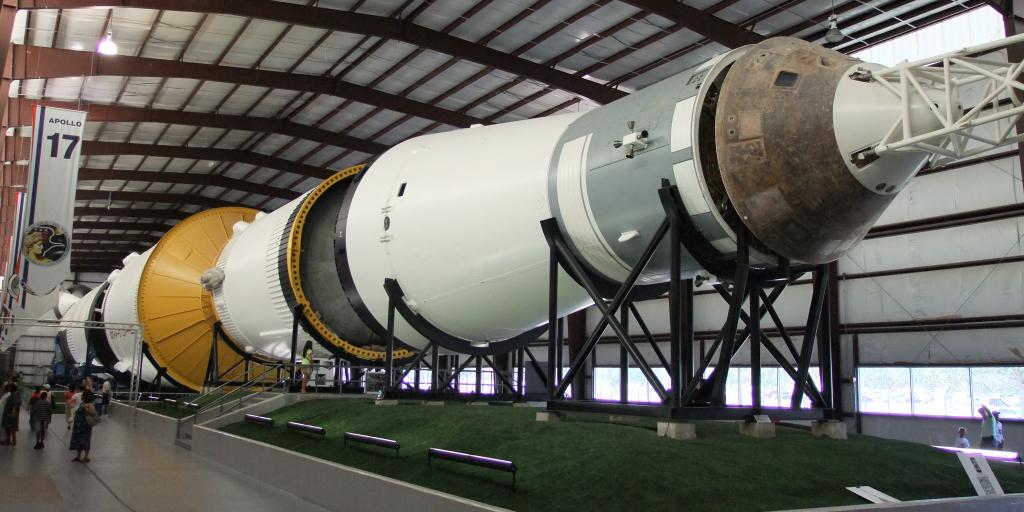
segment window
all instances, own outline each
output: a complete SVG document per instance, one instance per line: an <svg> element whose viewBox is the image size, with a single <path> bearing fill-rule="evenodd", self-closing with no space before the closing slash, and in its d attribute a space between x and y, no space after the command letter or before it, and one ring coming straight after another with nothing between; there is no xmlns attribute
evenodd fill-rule
<svg viewBox="0 0 1024 512"><path fill-rule="evenodd" d="M628 368L628 401L636 403L660 403L661 400L654 388L650 385L640 368ZM651 369L662 385L666 389L669 385L669 376L667 370L661 367L655 367Z"/></svg>
<svg viewBox="0 0 1024 512"><path fill-rule="evenodd" d="M905 60L912 61L935 55L997 40L1006 36L1001 15L991 7L983 7L932 25L891 40L851 54L852 57L889 66ZM855 49L857 43L850 46Z"/></svg>
<svg viewBox="0 0 1024 512"><path fill-rule="evenodd" d="M785 370L779 367L761 367L761 407L790 408L794 381ZM747 367L731 366L726 385L726 406L751 406L752 389L751 374L751 369ZM821 390L821 382L819 368L813 365L809 370L809 376L817 389ZM805 397L801 404L801 408L811 408L810 399ZM708 378L715 367L709 367L704 373L704 378Z"/></svg>
<svg viewBox="0 0 1024 512"><path fill-rule="evenodd" d="M599 367L594 368L593 379L593 396L595 400L609 400L616 401L620 400L620 377L619 368L609 367Z"/></svg>
<svg viewBox="0 0 1024 512"><path fill-rule="evenodd" d="M783 369L776 367L763 367L761 371L761 398L763 407L776 407L789 408L792 394L793 381ZM730 406L751 406L752 387L750 367L734 367L730 368L726 387L726 404ZM594 400L620 401L620 371L618 367L599 367L594 369ZM633 403L656 403L661 402L653 387L648 384L639 368L628 368L628 402ZM652 369L666 390L670 387L670 378L666 369L658 366ZM820 374L817 367L811 367L809 374L816 386L820 389ZM805 399L801 405L805 408L811 407L810 399ZM715 367L709 367L703 375L706 379Z"/></svg>
<svg viewBox="0 0 1024 512"><path fill-rule="evenodd" d="M1024 418L1024 408L1022 402L1024 395L1024 367L985 367L971 369L971 381L972 405L970 412L972 416L979 417L978 408L984 404L994 411L1000 411L1002 418Z"/></svg>
<svg viewBox="0 0 1024 512"><path fill-rule="evenodd" d="M971 407L970 372L969 368L912 368L911 373L912 383L911 390L913 414L939 416L970 416Z"/></svg>
<svg viewBox="0 0 1024 512"><path fill-rule="evenodd" d="M858 385L860 408L861 412L872 412L890 414L911 414L910 397L910 387L911 381L909 368L861 368L858 372Z"/></svg>
<svg viewBox="0 0 1024 512"><path fill-rule="evenodd" d="M419 376L420 374L419 389L421 390L430 391L431 381L432 370L420 368ZM415 371L410 371L402 380L403 384L407 384L409 389L417 389L415 384L416 378Z"/></svg>
<svg viewBox="0 0 1024 512"><path fill-rule="evenodd" d="M459 374L458 381L458 392L464 394L474 394L476 391L476 369L465 369ZM480 394L496 394L495 377L492 369L485 368L481 369L480 380Z"/></svg>
<svg viewBox="0 0 1024 512"><path fill-rule="evenodd" d="M991 410L1000 412L1002 418L1024 418L1024 367L863 367L858 370L857 382L860 412L900 415L915 415L949 417L979 417L977 410L982 404L988 406Z"/></svg>

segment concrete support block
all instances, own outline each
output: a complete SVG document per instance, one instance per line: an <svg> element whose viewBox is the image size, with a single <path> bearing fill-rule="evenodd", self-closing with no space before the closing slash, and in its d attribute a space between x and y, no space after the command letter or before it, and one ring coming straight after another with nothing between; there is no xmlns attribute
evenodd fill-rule
<svg viewBox="0 0 1024 512"><path fill-rule="evenodd" d="M847 440L847 425L840 421L831 420L827 421L816 421L812 423L811 430L813 436L825 436L834 439L843 440Z"/></svg>
<svg viewBox="0 0 1024 512"><path fill-rule="evenodd" d="M564 420L564 414L560 412L556 411L537 411L535 417L536 421L543 422L559 422Z"/></svg>
<svg viewBox="0 0 1024 512"><path fill-rule="evenodd" d="M444 406L446 402L442 401L426 401L425 400L424 405L429 406Z"/></svg>
<svg viewBox="0 0 1024 512"><path fill-rule="evenodd" d="M632 426L639 426L641 422L639 417L634 416L618 415L609 415L609 422L617 424Z"/></svg>
<svg viewBox="0 0 1024 512"><path fill-rule="evenodd" d="M473 406L490 406L489 402L483 401L473 401L468 404L468 405Z"/></svg>
<svg viewBox="0 0 1024 512"><path fill-rule="evenodd" d="M657 435L660 437L665 437L678 440L688 440L697 438L696 433L695 424L690 423L670 422L672 421L663 422L659 421L657 424Z"/></svg>
<svg viewBox="0 0 1024 512"><path fill-rule="evenodd" d="M770 438L775 438L776 434L775 424L771 423L738 422L739 433L746 436L765 439Z"/></svg>
<svg viewBox="0 0 1024 512"><path fill-rule="evenodd" d="M399 401L398 400L378 399L375 401L375 405L380 406L393 406L398 405Z"/></svg>

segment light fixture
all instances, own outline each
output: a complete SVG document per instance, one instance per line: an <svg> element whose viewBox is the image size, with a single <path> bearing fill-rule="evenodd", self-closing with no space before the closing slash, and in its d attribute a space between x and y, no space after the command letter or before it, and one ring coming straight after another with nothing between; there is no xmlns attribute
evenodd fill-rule
<svg viewBox="0 0 1024 512"><path fill-rule="evenodd" d="M106 55L116 55L118 51L118 47L112 38L112 32L108 31L106 35L100 42L98 45L97 50L98 53Z"/></svg>
<svg viewBox="0 0 1024 512"><path fill-rule="evenodd" d="M831 14L829 17L829 28L825 36L826 42L834 44L841 42L845 37L845 36L838 26L838 17L835 10L835 1L831 0Z"/></svg>
<svg viewBox="0 0 1024 512"><path fill-rule="evenodd" d="M829 28L825 36L825 40L830 43L839 43L846 37L838 27L838 18L836 14L832 14L829 18Z"/></svg>

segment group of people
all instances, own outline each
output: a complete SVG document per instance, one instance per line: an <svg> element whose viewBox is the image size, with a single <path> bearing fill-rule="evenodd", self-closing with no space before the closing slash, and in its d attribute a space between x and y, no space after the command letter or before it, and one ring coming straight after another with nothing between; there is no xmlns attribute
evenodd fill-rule
<svg viewBox="0 0 1024 512"><path fill-rule="evenodd" d="M982 405L978 410L982 420L981 427L981 440L979 448L983 449L1002 450L1005 444L1005 440L1003 432L1003 425L1000 419L1000 415L999 411L991 411L987 406ZM958 430L958 437L956 441L956 446L960 448L971 448L970 442L967 436L967 429L961 426Z"/></svg>
<svg viewBox="0 0 1024 512"><path fill-rule="evenodd" d="M89 463L92 428L100 422L100 418L106 411L109 415L109 406L112 395L112 389L109 381L105 381L97 394L93 380L88 376L71 389L65 392L65 414L67 421L67 429L71 431L69 449L77 453L72 462ZM45 384L36 388L30 397L28 405L30 430L35 434L35 449L43 449L55 404L49 385ZM3 385L4 392L0 397L0 425L3 429L4 439L0 444L5 445L16 445L19 419L23 401L17 383L10 382Z"/></svg>

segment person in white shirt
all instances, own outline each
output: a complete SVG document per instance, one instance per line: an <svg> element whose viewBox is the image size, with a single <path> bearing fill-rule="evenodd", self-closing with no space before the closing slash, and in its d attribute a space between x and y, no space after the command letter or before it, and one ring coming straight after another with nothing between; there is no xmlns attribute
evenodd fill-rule
<svg viewBox="0 0 1024 512"><path fill-rule="evenodd" d="M970 448L970 444L967 435L967 429L961 426L958 430L958 437L954 445L959 448Z"/></svg>
<svg viewBox="0 0 1024 512"><path fill-rule="evenodd" d="M67 422L67 429L70 430L73 424L75 412L82 403L83 384L79 384L73 392L70 388L66 391L66 394L70 394L71 398L66 400L65 405L65 415Z"/></svg>
<svg viewBox="0 0 1024 512"><path fill-rule="evenodd" d="M1004 445L1003 429L1003 425L1000 418L1000 412L996 410L993 414L995 433L994 439L996 449L1002 450Z"/></svg>

